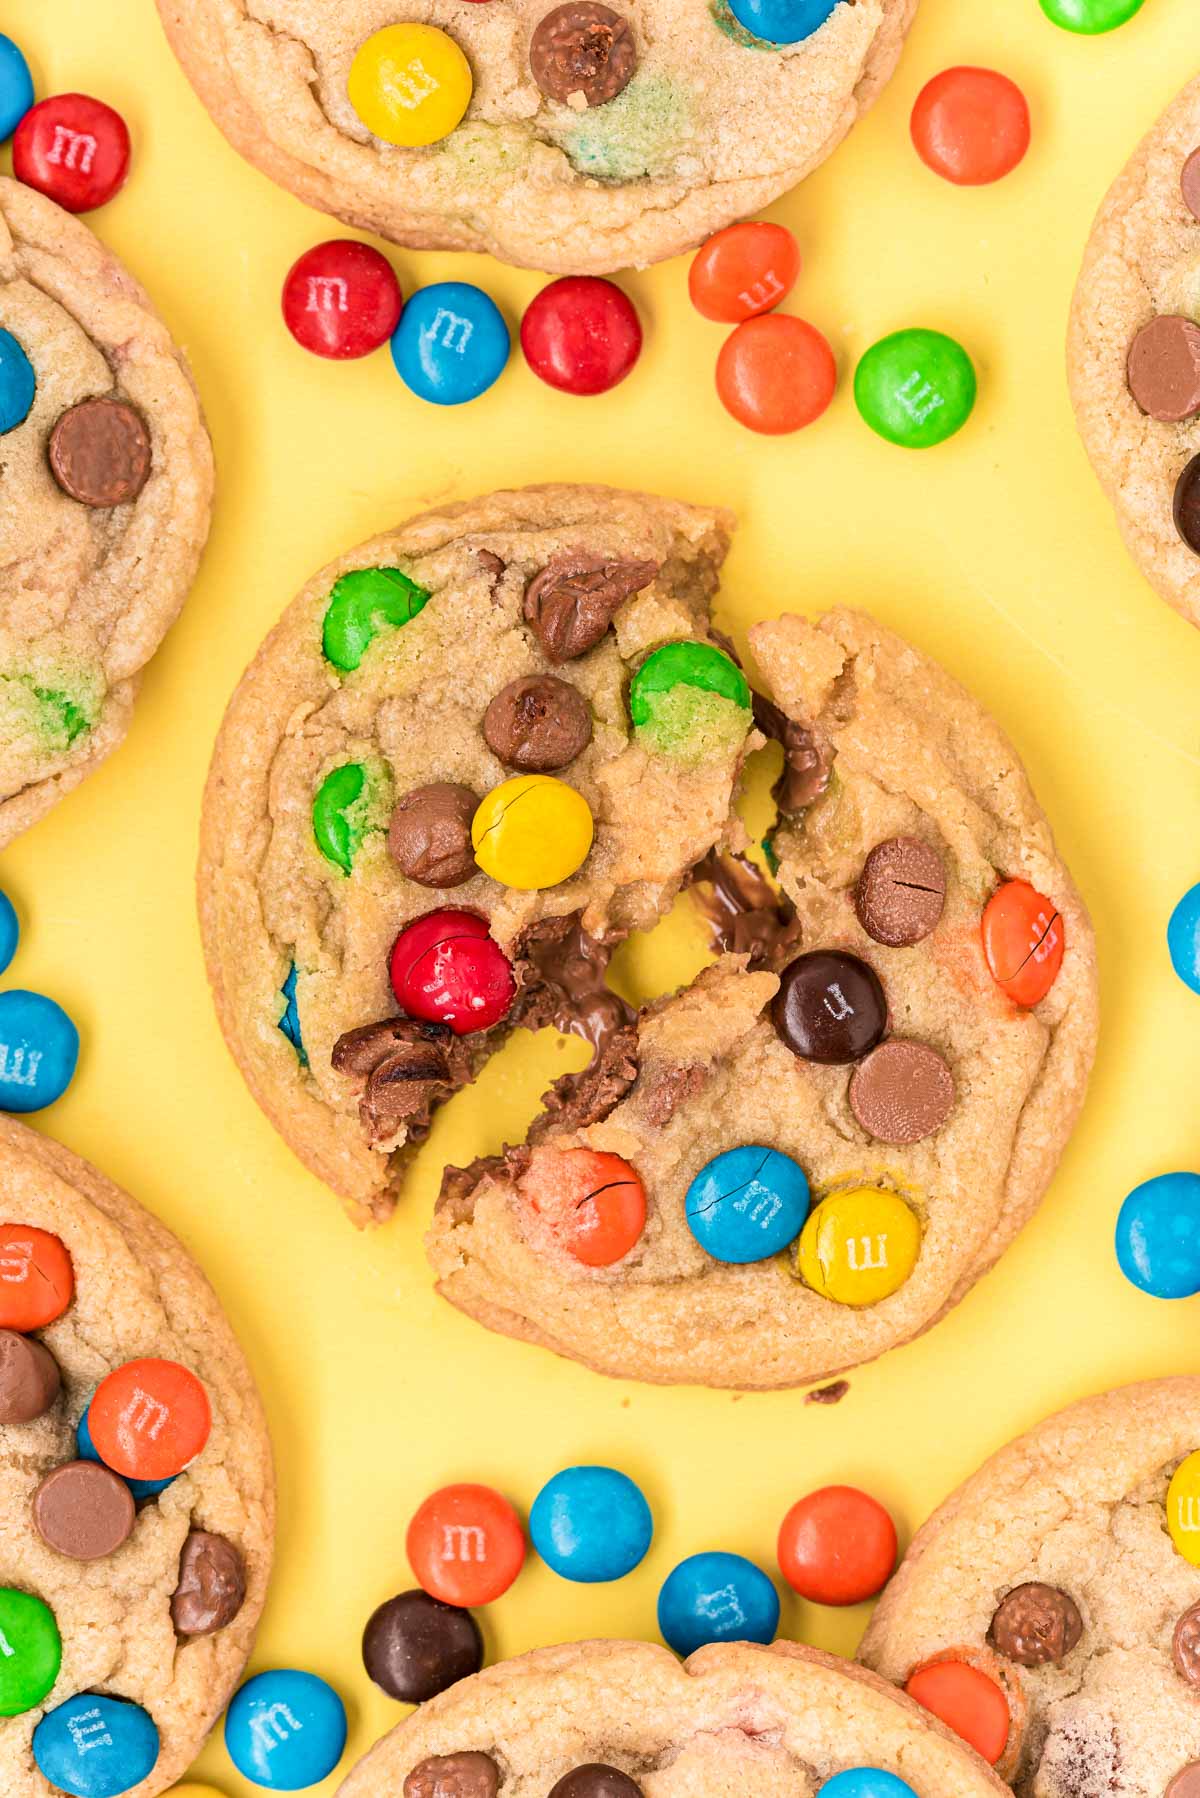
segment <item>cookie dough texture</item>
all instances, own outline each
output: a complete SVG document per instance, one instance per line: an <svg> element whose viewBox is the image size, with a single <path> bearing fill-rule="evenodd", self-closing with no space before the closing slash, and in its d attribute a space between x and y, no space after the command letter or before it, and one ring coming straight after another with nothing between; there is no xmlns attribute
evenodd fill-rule
<svg viewBox="0 0 1200 1798"><path fill-rule="evenodd" d="M999 1678L1009 1691L1016 1721L1003 1769L1022 1798L1160 1798L1173 1777L1200 1756L1200 1699L1172 1665L1172 1636L1181 1614L1200 1601L1200 1571L1178 1554L1167 1531L1165 1504L1168 1482L1177 1465L1200 1446L1200 1379L1183 1377L1135 1385L1086 1400L1048 1419L998 1453L933 1515L916 1537L875 1613L860 1652L867 1666L900 1683L920 1663L947 1650L959 1650ZM1083 1635L1060 1666L1020 1667L998 1658L987 1638L999 1600L1024 1582L1041 1582L1067 1593L1082 1614Z"/></svg>
<svg viewBox="0 0 1200 1798"><path fill-rule="evenodd" d="M1068 372L1077 421L1088 455L1112 503L1126 544L1146 577L1166 601L1194 624L1200 624L1200 558L1183 542L1173 522L1172 501L1179 473L1200 448L1200 418L1179 424L1158 422L1144 414L1130 393L1126 378L1127 357L1136 334L1158 314L1180 314L1200 322L1200 224L1183 203L1180 174L1190 153L1200 147L1200 77L1185 89L1137 151L1104 200L1089 241L1073 303L1068 344Z"/></svg>
<svg viewBox="0 0 1200 1798"><path fill-rule="evenodd" d="M626 1773L651 1798L814 1798L824 1781L843 1770L866 1765L887 1770L906 1780L921 1798L996 1798L1005 1789L981 1760L920 1709L868 1674L815 1651L782 1642L768 1648L745 1644L706 1647L681 1664L662 1647L616 1641L596 1641L540 1650L492 1668L449 1689L392 1730L357 1766L340 1788L339 1798L398 1798L406 1776L427 1757L474 1751L490 1754L501 1772L500 1798L545 1798L557 1780L577 1766L600 1761Z"/></svg>
<svg viewBox="0 0 1200 1798"><path fill-rule="evenodd" d="M583 111L545 99L529 73L529 42L552 0L498 0L475 6L452 0L188 0L158 0L167 34L202 102L236 149L298 197L348 222L413 247L489 251L507 262L562 273L598 273L645 265L691 248L715 230L772 202L825 159L880 91L894 69L917 0L844 0L818 32L794 46L771 48L739 29L722 0L625 0L619 9L633 27L639 58L635 77L617 100ZM444 141L421 151L390 146L368 133L347 99L347 78L356 50L371 34L404 19L447 29L467 54L476 86L465 121Z"/></svg>
<svg viewBox="0 0 1200 1798"><path fill-rule="evenodd" d="M142 671L183 605L208 531L213 485L212 455L198 402L181 354L138 285L82 222L30 188L0 176L0 326L16 337L35 369L38 392L27 420L0 438L4 503L0 505L0 847L37 820L114 749L126 735ZM134 407L149 428L153 468L137 500L108 510L81 504L58 487L47 461L47 441L60 416L77 402L110 395ZM71 708L66 729L58 706L44 695L59 695Z"/></svg>
<svg viewBox="0 0 1200 1798"><path fill-rule="evenodd" d="M145 1706L160 1732L162 1750L153 1773L129 1798L152 1798L175 1782L192 1762L243 1673L268 1585L274 1530L274 1486L269 1441L259 1400L244 1359L211 1288L176 1238L103 1176L65 1150L11 1120L0 1118L0 1208L4 1217L58 1234L73 1259L77 1292L65 1315L39 1334L61 1367L64 1393L49 1414L30 1424L0 1426L0 1584L34 1592L54 1610L64 1647L60 1677L41 1708L0 1722L0 1788L7 1798L49 1798L54 1790L37 1770L31 1752L32 1733L44 1712L86 1690L107 1691ZM125 1361L147 1356L179 1360L203 1379L212 1405L212 1434L202 1454L164 1493L140 1509L132 1537L113 1556L85 1565L56 1554L32 1531L31 1497L46 1472L75 1458L75 1428L99 1381ZM213 1635L179 1642L168 1611L184 1542L193 1527L224 1535L242 1552L247 1576L247 1597L235 1621Z"/></svg>

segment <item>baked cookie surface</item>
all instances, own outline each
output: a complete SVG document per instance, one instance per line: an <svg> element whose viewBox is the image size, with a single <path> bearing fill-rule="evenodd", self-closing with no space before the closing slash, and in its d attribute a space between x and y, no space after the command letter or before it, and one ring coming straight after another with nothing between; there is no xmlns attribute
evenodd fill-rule
<svg viewBox="0 0 1200 1798"><path fill-rule="evenodd" d="M722 0L631 0L620 8L574 7L583 22L572 37L584 71L591 15L617 20L619 51L572 91L561 43L530 59L537 29L554 9L547 0L496 0L485 6L433 0L402 7L384 0L158 0L167 34L202 101L227 137L253 163L312 205L411 247L486 250L511 263L564 273L602 273L675 255L787 191L829 154L891 76L917 0L844 0L812 35L791 46L771 47L737 27ZM374 33L408 20L442 29L465 54L475 86L465 118L446 138L425 147L407 147L373 136L351 105L346 87L357 52Z"/></svg>
<svg viewBox="0 0 1200 1798"><path fill-rule="evenodd" d="M0 508L0 846L38 819L121 742L127 731L141 673L184 603L208 531L213 483L211 447L183 358L137 284L83 223L31 188L0 176L0 351L8 395L19 395L0 419L0 457L6 503Z"/></svg>
<svg viewBox="0 0 1200 1798"><path fill-rule="evenodd" d="M103 1176L65 1150L6 1118L0 1118L0 1302L21 1324L0 1337L0 1607L10 1631L12 1593L31 1595L50 1611L62 1645L59 1673L41 1700L25 1710L5 1678L20 1681L34 1646L14 1635L16 1651L0 1674L8 1714L0 1716L0 1787L9 1798L47 1798L56 1788L38 1768L56 1752L103 1755L108 1717L91 1715L101 1697L123 1701L118 1718L147 1713L159 1738L153 1769L129 1788L135 1798L152 1798L179 1778L198 1752L245 1668L264 1599L273 1550L274 1493L270 1446L257 1391L218 1302L198 1268L173 1236ZM121 1479L76 1445L80 1420L87 1412L93 1437L104 1441L94 1411L97 1388L123 1366L148 1361L177 1363L202 1384L212 1416L207 1442L186 1468L153 1494L135 1483L136 1516ZM62 1245L73 1271L73 1293L61 1314L37 1329L11 1309L27 1286L36 1297L47 1244L38 1231ZM31 1398L30 1385L44 1372L50 1385Z"/></svg>
<svg viewBox="0 0 1200 1798"><path fill-rule="evenodd" d="M424 1798L446 1790L479 1798L542 1798L575 1770L592 1769L593 1777L563 1790L646 1798L808 1798L837 1773L865 1766L887 1771L905 1780L919 1798L993 1798L1004 1789L986 1766L923 1712L859 1669L794 1644L709 1646L682 1664L662 1647L614 1641L597 1641L536 1651L461 1682L402 1722L362 1759L340 1788L339 1798ZM470 1757L456 1769L445 1767L449 1756ZM609 1784L593 1776L598 1767L611 1769ZM455 1770L459 1783L436 1783Z"/></svg>
<svg viewBox="0 0 1200 1798"><path fill-rule="evenodd" d="M999 1768L1020 1794L1043 1798L1155 1798L1195 1791L1200 1775L1200 1515L1187 1463L1200 1446L1200 1379L1179 1377L1135 1385L1083 1401L1044 1421L991 1459L925 1523L879 1604L860 1651L865 1664L899 1683L937 1656L966 1659L999 1683L1009 1699L1012 1730Z"/></svg>
<svg viewBox="0 0 1200 1798"><path fill-rule="evenodd" d="M1072 307L1067 365L1076 417L1089 457L1114 506L1126 544L1147 578L1164 599L1193 623L1200 623L1200 423L1200 81L1192 81L1140 146L1104 201L1090 237Z"/></svg>

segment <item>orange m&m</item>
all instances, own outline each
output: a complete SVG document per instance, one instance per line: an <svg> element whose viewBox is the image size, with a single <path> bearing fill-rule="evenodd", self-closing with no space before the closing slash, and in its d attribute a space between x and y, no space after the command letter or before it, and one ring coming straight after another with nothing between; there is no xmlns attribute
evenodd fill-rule
<svg viewBox="0 0 1200 1798"><path fill-rule="evenodd" d="M916 1670L905 1685L905 1692L953 1730L993 1766L999 1762L1006 1749L1011 1728L1011 1718L1007 1699L998 1684L979 1669L965 1662L949 1659L928 1664Z"/></svg>
<svg viewBox="0 0 1200 1798"><path fill-rule="evenodd" d="M492 1602L509 1589L520 1571L525 1557L525 1538L515 1510L502 1494L484 1485L463 1483L444 1487L425 1500L411 1519L406 1540L407 1555L418 1582L427 1593L444 1603L466 1607Z"/></svg>
<svg viewBox="0 0 1200 1798"><path fill-rule="evenodd" d="M778 1558L781 1571L793 1590L812 1602L840 1606L858 1604L880 1592L896 1567L897 1533L889 1512L869 1494L849 1486L829 1486L809 1494L793 1506L782 1523L778 1541Z"/></svg>
<svg viewBox="0 0 1200 1798"><path fill-rule="evenodd" d="M22 1332L37 1330L56 1320L67 1308L75 1292L71 1257L59 1237L43 1230L22 1224L0 1224L0 1327Z"/></svg>
<svg viewBox="0 0 1200 1798"><path fill-rule="evenodd" d="M1029 147L1031 131L1029 108L1023 92L1011 79L995 70L959 65L939 73L921 90L911 116L911 134L915 149L929 168L956 185L987 185L1010 173L1021 161Z"/></svg>
<svg viewBox="0 0 1200 1798"><path fill-rule="evenodd" d="M772 314L748 319L737 327L723 346L717 361L716 383L720 400L735 419L757 433L775 435L791 433L813 423L828 408L837 386L836 362L828 341L815 327L791 315Z"/></svg>
<svg viewBox="0 0 1200 1798"><path fill-rule="evenodd" d="M1029 1008L1044 1000L1060 971L1065 945L1065 930L1060 914L1053 904L1024 880L1009 880L1002 884L986 905L982 920L982 942L987 965L995 981L1016 1005Z"/></svg>
<svg viewBox="0 0 1200 1798"><path fill-rule="evenodd" d="M615 1154L579 1148L566 1150L543 1149L536 1152L518 1187L523 1197L547 1223L562 1246L576 1259L588 1267L608 1267L624 1258L639 1241L646 1224L647 1209L644 1189L634 1166Z"/></svg>
<svg viewBox="0 0 1200 1798"><path fill-rule="evenodd" d="M792 233L780 225L763 222L739 222L713 235L696 254L689 272L689 293L692 303L704 317L719 322L738 323L774 308L788 295L799 276L801 264L800 250Z"/></svg>
<svg viewBox="0 0 1200 1798"><path fill-rule="evenodd" d="M199 1378L178 1363L149 1357L127 1363L110 1373L100 1384L91 1401L87 1419L93 1446L103 1462L122 1477L143 1480L172 1479L203 1450L211 1430L211 1413L207 1393Z"/></svg>

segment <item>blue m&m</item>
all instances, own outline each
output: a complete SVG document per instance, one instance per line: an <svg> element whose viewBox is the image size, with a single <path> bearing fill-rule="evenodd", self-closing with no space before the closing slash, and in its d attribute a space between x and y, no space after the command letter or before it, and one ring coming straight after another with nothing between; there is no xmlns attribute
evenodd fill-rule
<svg viewBox="0 0 1200 1798"><path fill-rule="evenodd" d="M79 1421L76 1432L76 1446L77 1458L105 1465L92 1440L89 1422L89 1412L86 1408ZM143 1480L123 1477L134 1499L140 1501L155 1497L170 1486L178 1476L155 1480Z"/></svg>
<svg viewBox="0 0 1200 1798"><path fill-rule="evenodd" d="M311 1673L293 1669L276 1669L253 1677L236 1692L225 1718L225 1744L237 1770L252 1782L273 1790L292 1791L306 1788L329 1776L341 1758L347 1737L347 1718L342 1700L329 1684Z"/></svg>
<svg viewBox="0 0 1200 1798"><path fill-rule="evenodd" d="M752 34L770 43L789 44L799 42L815 33L832 14L840 0L729 0L730 10L736 21Z"/></svg>
<svg viewBox="0 0 1200 1798"><path fill-rule="evenodd" d="M1131 1191L1121 1207L1116 1230L1116 1248L1119 1265L1127 1278L1142 1291L1162 1299L1188 1298L1200 1293L1200 1175L1189 1172L1174 1172L1146 1181Z"/></svg>
<svg viewBox="0 0 1200 1798"><path fill-rule="evenodd" d="M1200 883L1187 892L1175 908L1168 923L1167 938L1169 955L1176 974L1193 992L1200 994Z"/></svg>
<svg viewBox="0 0 1200 1798"><path fill-rule="evenodd" d="M284 1010L277 1027L292 1045L302 1066L308 1066L308 1056L304 1045L297 996L298 969L293 962L281 991L284 1002Z"/></svg>
<svg viewBox="0 0 1200 1798"><path fill-rule="evenodd" d="M6 970L14 957L19 941L19 923L15 909L6 894L0 891L0 974Z"/></svg>
<svg viewBox="0 0 1200 1798"><path fill-rule="evenodd" d="M917 1798L914 1788L898 1776L885 1770L873 1767L859 1767L845 1770L833 1776L819 1788L818 1798Z"/></svg>
<svg viewBox="0 0 1200 1798"><path fill-rule="evenodd" d="M410 300L391 339L391 351L396 370L406 385L420 398L441 406L456 406L477 398L496 382L510 357L511 343L509 331L497 306L484 291L468 283L448 282L421 289Z"/></svg>
<svg viewBox="0 0 1200 1798"><path fill-rule="evenodd" d="M35 96L33 82L25 57L15 42L0 32L0 141L6 140L33 105Z"/></svg>
<svg viewBox="0 0 1200 1798"><path fill-rule="evenodd" d="M641 1563L649 1549L653 1534L653 1520L649 1505L638 1486L622 1472L605 1466L575 1466L558 1473L543 1487L534 1502L529 1519L530 1536L537 1554L559 1576L580 1583L598 1583L621 1579Z"/></svg>
<svg viewBox="0 0 1200 1798"><path fill-rule="evenodd" d="M774 1640L780 1616L780 1602L773 1584L763 1571L744 1557L724 1552L706 1552L689 1557L674 1569L661 1588L658 1604L658 1624L664 1639L675 1652L684 1657L713 1642L747 1641L768 1644Z"/></svg>
<svg viewBox="0 0 1200 1798"><path fill-rule="evenodd" d="M806 1174L792 1158L780 1152L756 1145L729 1150L707 1163L690 1183L685 1202L685 1218L695 1239L708 1254L720 1262L741 1265L762 1261L782 1251L798 1238L810 1211L811 1195Z"/></svg>
<svg viewBox="0 0 1200 1798"><path fill-rule="evenodd" d="M33 1732L32 1747L35 1762L49 1784L77 1798L115 1798L142 1782L153 1770L159 1755L159 1733L151 1717L140 1705L106 1694L84 1693L48 1712Z"/></svg>
<svg viewBox="0 0 1200 1798"><path fill-rule="evenodd" d="M32 408L36 392L36 377L32 364L18 340L6 329L0 328L0 436L10 432L23 423Z"/></svg>
<svg viewBox="0 0 1200 1798"><path fill-rule="evenodd" d="M0 993L0 1110L21 1113L35 1112L55 1102L67 1090L78 1062L79 1036L75 1026L61 1007L43 995L19 989Z"/></svg>

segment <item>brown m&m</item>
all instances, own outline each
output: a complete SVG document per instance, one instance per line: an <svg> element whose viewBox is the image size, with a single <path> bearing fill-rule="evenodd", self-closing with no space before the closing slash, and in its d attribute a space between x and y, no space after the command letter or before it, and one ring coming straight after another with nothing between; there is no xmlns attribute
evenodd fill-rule
<svg viewBox="0 0 1200 1798"><path fill-rule="evenodd" d="M911 1145L935 1133L945 1121L955 1102L955 1084L950 1068L941 1055L925 1044L907 1039L893 1039L880 1044L857 1065L851 1078L848 1095L850 1108L861 1127L876 1140L895 1145Z"/></svg>
<svg viewBox="0 0 1200 1798"><path fill-rule="evenodd" d="M151 469L151 440L145 422L131 406L108 396L86 400L64 412L53 427L48 446L49 465L60 488L77 502L96 508L110 508L133 501L143 489Z"/></svg>
<svg viewBox="0 0 1200 1798"><path fill-rule="evenodd" d="M1193 552L1200 555L1200 454L1196 454L1185 466L1179 478L1175 491L1173 505L1174 522L1180 537Z"/></svg>
<svg viewBox="0 0 1200 1798"><path fill-rule="evenodd" d="M450 782L437 782L411 790L397 804L389 826L388 841L389 851L403 875L420 885L438 889L450 889L462 884L478 872L471 843L471 823L480 801L468 787Z"/></svg>
<svg viewBox="0 0 1200 1798"><path fill-rule="evenodd" d="M212 1634L230 1624L241 1610L246 1594L246 1579L244 1562L238 1549L223 1536L203 1530L192 1530L186 1539L180 1557L178 1583L170 1605L171 1621L180 1637L191 1638Z"/></svg>
<svg viewBox="0 0 1200 1798"><path fill-rule="evenodd" d="M559 663L572 660L594 648L605 635L617 611L628 599L651 583L658 573L658 564L648 561L610 559L573 551L556 557L529 582L523 602L523 614L548 660Z"/></svg>
<svg viewBox="0 0 1200 1798"><path fill-rule="evenodd" d="M530 66L535 82L545 96L560 103L593 107L605 104L625 90L637 67L636 47L628 21L610 8L591 0L580 3L559 5L538 23L530 43Z"/></svg>
<svg viewBox="0 0 1200 1798"><path fill-rule="evenodd" d="M1154 318L1138 332L1130 348L1127 363L1127 378L1130 392L1142 411L1157 421L1177 423L1194 417L1200 410L1200 327L1186 317L1165 313Z"/></svg>
<svg viewBox="0 0 1200 1798"><path fill-rule="evenodd" d="M31 1422L49 1411L57 1399L61 1384L58 1366L50 1352L39 1342L12 1330L0 1329L0 1424L21 1424Z"/></svg>
<svg viewBox="0 0 1200 1798"><path fill-rule="evenodd" d="M577 688L554 675L533 675L509 682L489 705L483 719L483 735L491 751L507 767L526 772L552 772L569 764L586 748L592 737L592 721L589 706Z"/></svg>
<svg viewBox="0 0 1200 1798"><path fill-rule="evenodd" d="M876 941L890 947L909 947L929 936L940 920L945 901L946 881L944 866L938 851L918 838L905 836L888 839L872 849L865 862L855 894L856 911L863 929Z"/></svg>
<svg viewBox="0 0 1200 1798"><path fill-rule="evenodd" d="M1175 1668L1181 1678L1194 1687L1200 1687L1200 1604L1195 1604L1185 1611L1179 1619L1173 1635L1172 1656Z"/></svg>
<svg viewBox="0 0 1200 1798"><path fill-rule="evenodd" d="M469 1751L427 1758L408 1774L403 1785L403 1798L496 1798L500 1784L500 1771L492 1757L482 1752Z"/></svg>
<svg viewBox="0 0 1200 1798"><path fill-rule="evenodd" d="M1060 1665L1077 1645L1083 1633L1083 1622L1077 1606L1069 1596L1059 1589L1040 1582L1026 1582L1008 1593L995 1612L989 1632L989 1639L999 1654L1021 1666L1034 1667L1050 1664Z"/></svg>
<svg viewBox="0 0 1200 1798"><path fill-rule="evenodd" d="M873 969L856 956L836 951L815 951L799 956L784 969L772 1013L776 1030L785 1044L800 1058L823 1064L846 1064L861 1059L879 1043L887 1027L887 1006L882 986Z"/></svg>
<svg viewBox="0 0 1200 1798"><path fill-rule="evenodd" d="M97 1462L79 1460L54 1468L43 1480L33 1496L32 1511L35 1528L49 1547L72 1559L88 1563L114 1553L131 1535L135 1519L135 1503L126 1481Z"/></svg>
<svg viewBox="0 0 1200 1798"><path fill-rule="evenodd" d="M390 1696L404 1703L421 1704L463 1679L479 1671L483 1661L483 1640L478 1626L470 1611L446 1604L417 1588L398 1595L378 1607L367 1622L362 1641L363 1660L368 1676Z"/></svg>
<svg viewBox="0 0 1200 1798"><path fill-rule="evenodd" d="M619 1770L603 1763L590 1763L576 1768L565 1775L551 1788L549 1798L642 1798L642 1788L631 1778Z"/></svg>

